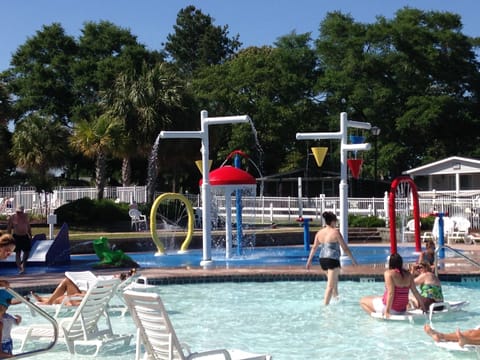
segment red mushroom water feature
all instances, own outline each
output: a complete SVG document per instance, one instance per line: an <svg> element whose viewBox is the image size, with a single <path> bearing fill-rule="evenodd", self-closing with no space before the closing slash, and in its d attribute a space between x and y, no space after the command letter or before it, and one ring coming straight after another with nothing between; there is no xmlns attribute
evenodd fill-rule
<svg viewBox="0 0 480 360"><path fill-rule="evenodd" d="M256 179L249 173L239 168L227 165L214 170L209 173L209 181L211 186L217 193L221 191L225 196L226 217L225 221L226 235L226 257L231 258L232 240L231 204L231 194L239 190L247 190L255 193L256 187ZM242 226L241 220L241 216L236 219L237 224L237 228ZM238 200L237 202L237 207L240 206ZM202 179L198 184L202 185ZM236 245L240 248L240 244Z"/></svg>
<svg viewBox="0 0 480 360"><path fill-rule="evenodd" d="M215 186L241 185L256 185L256 179L252 175L245 171L241 169L231 166L227 165L214 170L209 173L209 177L210 185ZM202 178L200 181L200 185L202 185Z"/></svg>

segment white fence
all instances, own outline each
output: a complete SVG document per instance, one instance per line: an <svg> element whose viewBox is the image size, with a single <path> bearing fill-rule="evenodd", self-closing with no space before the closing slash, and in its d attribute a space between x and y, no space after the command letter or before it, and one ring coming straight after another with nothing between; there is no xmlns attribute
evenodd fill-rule
<svg viewBox="0 0 480 360"><path fill-rule="evenodd" d="M328 210L340 215L340 199L336 197L326 197L321 195L318 197L308 198L286 197L258 197L246 196L242 197L242 220L258 224L265 224L279 222L294 222L300 217L309 218L313 220L319 220L323 212ZM441 195L437 193L437 197L425 196L420 192L419 207L421 216L429 214L435 211L444 213L450 216L463 217L469 220L472 228L480 228L480 199L477 195L467 198L461 198L448 195ZM381 217L388 221L388 193L382 198L348 198L348 213L357 215ZM413 213L411 198L396 198L396 213L404 226ZM214 215L225 216L226 212L225 196L213 196ZM194 207L201 207L200 196L187 195ZM236 198L231 196L231 209L236 209ZM235 219L235 211L232 211L232 218Z"/></svg>
<svg viewBox="0 0 480 360"><path fill-rule="evenodd" d="M261 197L243 196L242 201L242 217L247 221L263 224L279 222L293 222L301 216L318 220L324 211L329 210L339 214L340 201L338 197L327 197L321 195L317 197L304 198L292 197ZM95 188L78 187L80 188L64 187L54 189L53 193L39 194L33 188L21 187L0 187L0 214L11 214L17 205L24 205L27 212L48 214L58 207L69 202L85 197L95 199L97 194ZM470 222L473 228L480 228L479 216L480 212L480 191L461 197L452 192L419 192L420 214L428 214L434 211L447 213L451 216L459 216L467 218ZM388 215L388 193L382 198L348 198L348 213L367 216L375 215L387 219ZM141 204L146 202L147 196L145 186L134 186L130 187L105 187L105 197L119 202L130 203L134 201ZM397 198L396 202L397 215L406 221L412 214L412 201L408 198ZM220 216L225 216L225 196L214 196L213 207L215 212ZM201 207L201 199L200 195L185 194L194 207ZM232 196L231 208L236 209L236 198ZM235 210L231 214L235 219Z"/></svg>

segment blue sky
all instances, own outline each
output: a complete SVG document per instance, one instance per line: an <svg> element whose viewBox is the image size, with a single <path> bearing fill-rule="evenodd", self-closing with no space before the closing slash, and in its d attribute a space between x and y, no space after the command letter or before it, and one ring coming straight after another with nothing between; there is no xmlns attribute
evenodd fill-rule
<svg viewBox="0 0 480 360"><path fill-rule="evenodd" d="M231 36L239 34L244 47L251 46L272 45L278 37L289 33L294 30L298 33L311 32L314 38L318 35L319 24L324 18L327 12L337 10L351 14L356 21L367 23L373 23L378 14L392 19L396 11L405 6L428 10L450 11L461 15L465 34L472 36L480 36L480 22L478 18L480 11L480 0L418 0L414 1L394 0L225 0L46 0L0 0L2 7L2 19L0 23L0 71L8 68L11 56L17 48L43 26L56 22L61 23L68 35L78 37L85 21L93 21L108 20L119 26L130 29L139 41L152 50L159 50L169 33L172 33L178 11L190 4L195 6L215 19L215 25L228 25Z"/></svg>

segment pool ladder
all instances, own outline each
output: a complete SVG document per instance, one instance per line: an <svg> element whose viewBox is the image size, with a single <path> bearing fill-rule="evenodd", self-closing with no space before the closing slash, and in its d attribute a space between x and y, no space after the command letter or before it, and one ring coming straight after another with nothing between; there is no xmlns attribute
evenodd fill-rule
<svg viewBox="0 0 480 360"><path fill-rule="evenodd" d="M6 290L8 292L15 298L19 300L23 303L33 312L35 312L42 316L46 319L52 324L53 330L53 337L49 344L44 347L35 350L23 352L18 354L14 354L13 358L24 358L37 355L38 354L46 352L53 348L57 341L59 332L58 325L55 319L46 312L13 290L9 288L0 287L0 289Z"/></svg>
<svg viewBox="0 0 480 360"><path fill-rule="evenodd" d="M435 259L435 275L438 276L438 254L442 249L446 249L451 251L455 253L466 260L473 265L478 267L479 269L480 267L480 263L474 260L462 253L462 252L447 245L444 245L437 247L435 253L436 254Z"/></svg>

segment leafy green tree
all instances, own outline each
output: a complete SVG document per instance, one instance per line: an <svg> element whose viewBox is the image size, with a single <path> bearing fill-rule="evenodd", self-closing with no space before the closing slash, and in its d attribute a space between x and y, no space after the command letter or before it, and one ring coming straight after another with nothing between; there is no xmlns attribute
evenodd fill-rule
<svg viewBox="0 0 480 360"><path fill-rule="evenodd" d="M235 58L221 65L204 69L193 82L194 89L203 107L212 109L211 113L230 114L248 114L252 119L259 138L255 139L255 133L250 125L237 125L231 128L225 127L212 131L212 153L218 152L219 156L224 157L233 150L239 148L247 152L264 173L269 174L295 169L300 165L302 159L299 153L299 145L295 138L295 131L302 129L308 123L317 122L323 110L318 103L313 88L319 73L318 65L314 52L310 47L310 35L292 33L278 40L276 47L248 48L239 52Z"/></svg>
<svg viewBox="0 0 480 360"><path fill-rule="evenodd" d="M72 65L78 53L78 47L73 38L66 35L64 30L60 24L56 23L44 27L18 48L12 57L10 68L1 75L7 86L16 115L14 120L19 121L28 114L35 112L65 123L69 122L72 110L75 103L75 96L72 89L73 80L72 75Z"/></svg>
<svg viewBox="0 0 480 360"><path fill-rule="evenodd" d="M167 36L167 41L165 44L165 51L171 58L182 74L189 76L202 67L220 64L231 58L240 47L239 35L229 38L228 26L214 26L214 21L209 15L205 15L198 9L191 5L179 11L174 29L174 33Z"/></svg>
<svg viewBox="0 0 480 360"><path fill-rule="evenodd" d="M11 118L12 116L12 111L11 102L9 98L9 93L5 84L1 83L0 84L0 124L4 125L5 126Z"/></svg>
<svg viewBox="0 0 480 360"><path fill-rule="evenodd" d="M75 109L74 115L80 119L97 118L103 111L101 107L102 93L110 90L114 85L116 78L123 72L139 72L144 62L153 63L159 58L158 54L149 52L128 29L123 29L108 21L96 22L86 22L78 41L79 53L78 58L73 68L75 83L75 91L78 95L80 100Z"/></svg>
<svg viewBox="0 0 480 360"><path fill-rule="evenodd" d="M384 178L392 178L400 174L402 170L449 155L469 155L475 151L470 144L476 143L479 116L477 106L479 77L478 66L474 51L474 40L461 33L462 24L458 15L440 12L426 12L414 9L405 8L398 11L391 21L380 16L375 24L364 24L355 22L352 17L336 12L328 14L321 24L319 37L316 41L317 53L325 74L318 80L318 92L323 94L331 116L331 128L338 128L338 114L345 110L351 119L366 121L381 128L381 135L378 139L379 148L379 171ZM373 154L368 153L363 156L368 160L364 169L372 175Z"/></svg>
<svg viewBox="0 0 480 360"><path fill-rule="evenodd" d="M8 122L12 117L12 110L8 92L7 88L4 84L0 83L0 146L4 149L11 149L11 134L7 126ZM15 172L15 165L12 160L8 151L5 151L0 154L0 180L2 184L7 184L11 178L11 174Z"/></svg>

